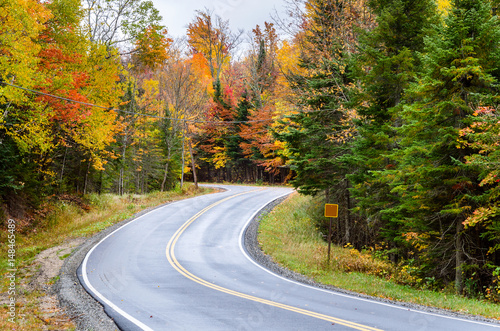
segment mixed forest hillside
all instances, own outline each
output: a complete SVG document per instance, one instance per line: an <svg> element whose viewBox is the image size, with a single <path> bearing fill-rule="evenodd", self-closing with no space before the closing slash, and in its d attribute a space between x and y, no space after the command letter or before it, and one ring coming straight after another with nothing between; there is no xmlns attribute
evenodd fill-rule
<svg viewBox="0 0 500 331"><path fill-rule="evenodd" d="M187 180L250 183L290 183L302 194L318 196L325 202L340 204L340 214L334 225L335 243L373 249L410 274L416 286L438 289L453 287L457 293L500 302L500 117L498 113L500 85L500 26L497 14L499 0L293 0L286 2L287 15L257 26L250 32L232 31L228 22L207 9L194 12L185 37L174 40L150 0L50 0L0 0L0 193L3 228L7 227L7 218L23 219L27 226L36 227L36 211L46 200L92 193L141 193L170 190ZM320 231L324 226L322 218L316 219Z"/></svg>

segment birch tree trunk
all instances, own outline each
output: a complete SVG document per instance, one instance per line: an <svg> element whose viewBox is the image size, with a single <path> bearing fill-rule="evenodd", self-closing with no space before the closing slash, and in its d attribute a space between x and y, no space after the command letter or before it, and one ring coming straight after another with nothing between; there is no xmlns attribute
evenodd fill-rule
<svg viewBox="0 0 500 331"><path fill-rule="evenodd" d="M171 154L171 148L172 150L171 144L167 143L167 160L165 163L165 167L163 180L161 186L161 192L164 192L165 188L166 181L168 176L169 162L170 164Z"/></svg>
<svg viewBox="0 0 500 331"><path fill-rule="evenodd" d="M190 139L189 144L189 146L191 157L192 168L194 184L196 189L198 189L198 185L196 172L194 156L192 147L192 143Z"/></svg>
<svg viewBox="0 0 500 331"><path fill-rule="evenodd" d="M185 137L183 134L182 141L182 146L181 155L182 161L181 178L180 186L181 190L183 188L184 178L185 160Z"/></svg>

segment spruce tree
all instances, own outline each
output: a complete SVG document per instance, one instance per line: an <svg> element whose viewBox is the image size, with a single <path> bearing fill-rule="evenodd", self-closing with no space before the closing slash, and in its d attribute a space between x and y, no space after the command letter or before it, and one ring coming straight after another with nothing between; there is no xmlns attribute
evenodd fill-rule
<svg viewBox="0 0 500 331"><path fill-rule="evenodd" d="M401 100L420 65L416 54L423 49L425 33L437 15L435 4L432 0L415 1L411 0L373 0L368 3L376 16L377 25L374 29L363 34L360 41L360 51L356 59L357 69L357 78L361 83L361 91L356 98L358 114L362 117L358 122L358 135L351 155L346 158L355 170L349 177L354 185L352 191L356 199L357 211L362 214L371 222L375 222L383 228L383 240L391 242L397 238L397 226L388 223L381 212L396 203L397 198L375 172L394 167L395 163L387 158L387 154L397 147L393 125L398 124Z"/></svg>
<svg viewBox="0 0 500 331"><path fill-rule="evenodd" d="M278 139L287 143L289 162L296 176L291 183L302 193L313 195L324 194L326 202L339 204L340 214L335 230L338 243L352 243L360 247L365 244L366 231L353 231L357 223L350 217L350 184L346 177L350 170L343 157L351 152L351 142L354 136L354 126L352 122L355 112L350 108L351 100L350 90L352 83L350 60L356 48L359 30L374 22L367 12L363 1L346 1L312 0L307 2L306 29L298 39L301 45L300 74L293 75L291 81L299 100L299 111L291 117L291 121L283 123L289 127L279 135Z"/></svg>
<svg viewBox="0 0 500 331"><path fill-rule="evenodd" d="M464 274L468 270L466 255L473 263L479 263L481 254L481 244L463 228L463 222L475 207L473 197L482 193L478 183L478 171L465 163L465 158L475 152L469 148L457 148L460 128L465 127L467 117L478 105L497 106L499 89L498 84L500 62L500 31L496 16L492 16L490 2L477 0L455 0L444 24L434 26L433 31L425 40L425 46L421 60L423 71L420 78L409 89L406 103L401 113L403 125L397 128L400 150L395 151L390 158L398 163L394 170L379 171L375 174L391 185L393 193L398 195L398 203L386 210L386 216L399 225L401 233L414 233L420 248L418 258L422 267L426 267L426 276L432 276L448 281L454 280L456 291L461 294L464 290ZM450 272L449 265L455 265L455 270Z"/></svg>
<svg viewBox="0 0 500 331"><path fill-rule="evenodd" d="M340 30L345 27L348 13L348 6L347 1L335 1L313 0L307 2L307 29L301 37L301 54L300 65L302 69L302 74L291 76L291 83L299 98L299 112L291 117L292 123L287 131L280 134L278 139L286 142L290 152L290 164L296 175L292 183L301 193L314 195L326 191L344 179L343 164L339 161L339 157L346 153L347 144L334 138L345 128L341 121L346 117L344 106L349 100L348 91L349 78L348 73L348 60L350 56L348 46L341 36Z"/></svg>
<svg viewBox="0 0 500 331"><path fill-rule="evenodd" d="M240 145L244 140L241 136L241 126L247 124L243 123L232 124L231 130L232 134L227 138L226 145L227 153L230 160L230 166L236 174L236 180L247 179L245 174L251 166L252 162L247 158L244 157L242 149ZM248 99L247 93L245 91L237 105L234 121L239 122L244 122L249 120L250 110L252 106Z"/></svg>

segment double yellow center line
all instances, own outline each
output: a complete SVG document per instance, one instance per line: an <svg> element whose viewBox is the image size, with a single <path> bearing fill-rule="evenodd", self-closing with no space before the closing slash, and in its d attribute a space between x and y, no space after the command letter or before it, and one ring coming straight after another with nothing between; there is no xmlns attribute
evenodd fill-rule
<svg viewBox="0 0 500 331"><path fill-rule="evenodd" d="M197 283L212 289L238 297L260 303L294 312L316 318L337 324L343 325L357 330L370 331L382 331L379 329L359 324L345 320L322 314L269 300L253 296L219 286L211 283L191 273L182 266L176 258L174 250L177 242L184 231L197 219L209 210L222 203L233 198L259 190L253 190L237 194L231 196L218 201L200 211L179 228L169 242L166 249L166 255L169 262L178 272L187 278Z"/></svg>

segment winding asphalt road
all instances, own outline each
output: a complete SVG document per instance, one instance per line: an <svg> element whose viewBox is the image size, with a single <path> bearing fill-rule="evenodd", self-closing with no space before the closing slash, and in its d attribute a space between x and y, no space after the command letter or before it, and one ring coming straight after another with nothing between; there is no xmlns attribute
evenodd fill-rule
<svg viewBox="0 0 500 331"><path fill-rule="evenodd" d="M236 186L225 186L227 191L172 203L142 216L113 232L89 251L78 272L80 280L89 293L104 305L107 312L122 330L353 330L498 330L500 326L437 315L374 301L349 296L300 284L280 277L264 269L251 260L243 248L242 239L245 227L256 213L270 202L292 192L285 188L263 188Z"/></svg>

